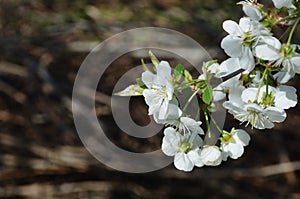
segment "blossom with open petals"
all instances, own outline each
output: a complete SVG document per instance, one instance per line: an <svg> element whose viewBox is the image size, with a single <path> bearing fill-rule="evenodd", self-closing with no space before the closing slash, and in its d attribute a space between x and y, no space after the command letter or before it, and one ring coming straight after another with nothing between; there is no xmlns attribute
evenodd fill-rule
<svg viewBox="0 0 300 199"><path fill-rule="evenodd" d="M171 68L168 62L164 61L162 61L158 64L157 69L157 74L154 74L149 71L145 71L142 75L142 80L147 87L147 89L144 89L143 94L146 103L149 107L149 115L151 115L157 112L159 113L158 115L158 119L162 120L166 118L166 114L168 110L169 101L173 99L173 96L174 88L171 82Z"/></svg>
<svg viewBox="0 0 300 199"><path fill-rule="evenodd" d="M226 157L228 156L232 158L232 159L236 159L240 157L241 157L244 152L244 147L248 145L250 140L250 136L249 135L245 130L239 129L233 129L230 133L224 132L221 139L221 149L223 153L223 160L228 158Z"/></svg>
<svg viewBox="0 0 300 199"><path fill-rule="evenodd" d="M240 86L231 91L229 94L229 101L224 102L223 105L228 111L229 113L233 114L236 119L242 122L246 122L246 125L250 124L254 127L258 129L264 129L268 128L269 129L274 127L274 122L281 122L285 120L286 114L284 110L280 108L273 106L268 106L264 104L260 104L259 100L255 98L257 93L251 88L245 89L244 87Z"/></svg>
<svg viewBox="0 0 300 199"><path fill-rule="evenodd" d="M264 44L257 45L255 48L255 54L258 58L269 61L275 66L279 68L282 64L283 70L279 72L275 75L280 83L285 83L293 77L295 76L295 73L300 73L300 55L294 52L294 49L290 46L285 45L287 44L281 44L281 43L277 38L273 37L269 37L264 40Z"/></svg>
<svg viewBox="0 0 300 199"><path fill-rule="evenodd" d="M255 66L255 61L253 56L252 49L259 41L271 35L268 29L267 29L257 21L253 20L252 21L249 17L245 17L240 19L239 24L231 20L227 20L223 22L223 28L229 35L224 38L221 43L221 46L229 57L239 58L240 64L243 69L249 72L253 70Z"/></svg>
<svg viewBox="0 0 300 199"><path fill-rule="evenodd" d="M185 171L191 171L194 167L195 166L203 166L203 164L200 158L199 152L199 147L202 146L203 142L199 135L197 134L185 134L183 135L171 127L169 127L164 130L164 135L162 143L162 151L168 156L174 156L174 164L177 169Z"/></svg>

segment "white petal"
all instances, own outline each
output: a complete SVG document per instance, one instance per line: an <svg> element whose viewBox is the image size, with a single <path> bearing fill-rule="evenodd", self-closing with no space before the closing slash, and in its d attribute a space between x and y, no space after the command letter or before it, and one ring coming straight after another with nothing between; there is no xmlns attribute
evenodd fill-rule
<svg viewBox="0 0 300 199"><path fill-rule="evenodd" d="M254 57L250 48L246 46L245 45L242 49L242 54L239 60L239 61L241 64L241 66L239 66L248 72L250 72L254 69L255 65L255 62Z"/></svg>
<svg viewBox="0 0 300 199"><path fill-rule="evenodd" d="M200 152L199 149L194 149L196 150L192 150L187 153L187 154L189 158L195 165L195 166L200 167L204 166L204 164L201 159L199 152Z"/></svg>
<svg viewBox="0 0 300 199"><path fill-rule="evenodd" d="M281 71L277 73L274 75L274 77L277 81L278 83L282 84L287 83L290 79L294 77L295 73L289 73L286 71Z"/></svg>
<svg viewBox="0 0 300 199"><path fill-rule="evenodd" d="M236 116L236 115L242 113L240 112L245 112L242 106L240 105L236 105L230 102L231 101L226 101L223 103L223 107L227 109L229 113L230 113Z"/></svg>
<svg viewBox="0 0 300 199"><path fill-rule="evenodd" d="M273 0L274 6L279 9L283 7L291 8L293 7L292 0Z"/></svg>
<svg viewBox="0 0 300 199"><path fill-rule="evenodd" d="M188 117L181 117L180 120L184 126L185 127L192 133L204 134L204 132L200 126L201 124L201 122L197 122L193 119Z"/></svg>
<svg viewBox="0 0 300 199"><path fill-rule="evenodd" d="M234 87L230 90L228 98L230 99L228 100L237 105L243 105L245 103L242 99L241 97L244 89L246 89L242 86L237 85L239 86L238 87Z"/></svg>
<svg viewBox="0 0 300 199"><path fill-rule="evenodd" d="M217 149L213 146L206 146L208 147L204 147L200 153L200 158L201 156L202 161L205 165L212 166L216 166L220 164L222 160L221 151Z"/></svg>
<svg viewBox="0 0 300 199"><path fill-rule="evenodd" d="M275 106L282 109L288 109L291 107L292 107L296 106L297 102L297 98L296 89L293 87L291 86L281 85L277 88L280 90L276 93L275 100Z"/></svg>
<svg viewBox="0 0 300 199"><path fill-rule="evenodd" d="M245 89L242 93L241 97L244 102L247 103L250 101L250 102L254 102L256 95L258 91L258 88L249 88ZM261 97L258 98L261 99Z"/></svg>
<svg viewBox="0 0 300 199"><path fill-rule="evenodd" d="M248 133L244 130L240 129L236 129L235 132L234 136L233 136L236 141L237 142L242 144L243 146L247 146L249 143L251 138L250 137Z"/></svg>
<svg viewBox="0 0 300 199"><path fill-rule="evenodd" d="M229 153L224 151L221 151L222 160L224 161L228 161L227 160L229 156Z"/></svg>
<svg viewBox="0 0 300 199"><path fill-rule="evenodd" d="M156 123L161 124L167 123L168 124L172 124L176 123L182 114L182 112L178 106L174 104L170 104L169 103L168 108L166 115L166 118L162 120L160 119L159 118L159 112L155 112L153 115L153 117Z"/></svg>
<svg viewBox="0 0 300 199"><path fill-rule="evenodd" d="M223 22L223 29L228 33L231 35L236 36L241 36L243 33L243 31L242 31L237 23L231 20L227 20Z"/></svg>
<svg viewBox="0 0 300 199"><path fill-rule="evenodd" d="M231 74L240 69L241 69L240 63L238 58L230 58L226 60L221 63L219 67L219 72L215 75L218 77L224 77Z"/></svg>
<svg viewBox="0 0 300 199"><path fill-rule="evenodd" d="M276 37L270 36L266 36L268 37L261 37L261 42L263 42L265 44L269 45L270 47L274 47L273 48L278 50L279 51L281 47L281 43Z"/></svg>
<svg viewBox="0 0 300 199"><path fill-rule="evenodd" d="M159 112L158 119L163 120L164 120L168 117L167 116L169 101L165 99L164 99L160 107Z"/></svg>
<svg viewBox="0 0 300 199"><path fill-rule="evenodd" d="M175 167L179 170L182 170L187 172L192 170L194 168L194 164L185 153L181 152L180 152L176 154L174 159L174 163Z"/></svg>
<svg viewBox="0 0 300 199"><path fill-rule="evenodd" d="M161 82L169 81L171 77L171 68L168 62L164 61L162 61L158 64L157 69L157 75L158 81L163 81Z"/></svg>
<svg viewBox="0 0 300 199"><path fill-rule="evenodd" d="M240 3L243 5L243 9L244 13L252 19L255 20L259 21L262 17L262 16L259 10L253 6L246 3Z"/></svg>
<svg viewBox="0 0 300 199"><path fill-rule="evenodd" d="M299 74L300 72L300 56L296 56L298 57L293 57L292 56L291 61L294 67L294 71Z"/></svg>
<svg viewBox="0 0 300 199"><path fill-rule="evenodd" d="M244 148L241 144L229 143L230 144L222 145L222 150L228 153L229 155L232 159L236 159L240 157L241 157L244 152Z"/></svg>
<svg viewBox="0 0 300 199"><path fill-rule="evenodd" d="M171 127L169 127L164 130L164 135L168 137L177 137L176 133L177 133L175 129Z"/></svg>
<svg viewBox="0 0 300 199"><path fill-rule="evenodd" d="M279 51L276 49L266 44L262 44L264 45L259 45L255 47L255 53L256 57L257 57L264 60L274 61L280 59Z"/></svg>
<svg viewBox="0 0 300 199"><path fill-rule="evenodd" d="M149 106L149 111L148 109L149 115L151 115L156 112L160 110L160 107L163 99L157 94L157 91L149 89L145 89L143 92L143 96L145 97L145 101L148 106Z"/></svg>
<svg viewBox="0 0 300 199"><path fill-rule="evenodd" d="M152 87L156 77L157 76L152 73L148 71L146 71L142 73L142 79L143 83L148 87L146 88L150 88Z"/></svg>
<svg viewBox="0 0 300 199"><path fill-rule="evenodd" d="M266 109L266 113L269 118L272 122L283 122L285 120L286 116L286 114L284 110L274 107L267 107Z"/></svg>
<svg viewBox="0 0 300 199"><path fill-rule="evenodd" d="M221 86L217 86L217 87L213 89L213 101L215 102L220 101L224 99L225 99L226 95L224 92L223 88Z"/></svg>
<svg viewBox="0 0 300 199"><path fill-rule="evenodd" d="M242 42L241 38L234 37L230 35L229 35L222 39L221 45L222 49L224 49L225 52L228 56L233 57L239 57L241 56Z"/></svg>
<svg viewBox="0 0 300 199"><path fill-rule="evenodd" d="M254 123L252 124L253 126L254 127L258 129L270 129L274 127L274 125L272 121L270 121L270 120L266 115L262 114L258 114L255 119Z"/></svg>
<svg viewBox="0 0 300 199"><path fill-rule="evenodd" d="M247 32L252 30L253 24L251 23L251 19L248 17L245 17L241 18L239 22L239 26L240 26L243 32Z"/></svg>
<svg viewBox="0 0 300 199"><path fill-rule="evenodd" d="M162 150L166 155L170 156L174 156L179 150L178 145L180 141L180 138L177 132L171 130L172 128L168 130L167 131L168 127L164 132L165 136L163 137L162 144Z"/></svg>

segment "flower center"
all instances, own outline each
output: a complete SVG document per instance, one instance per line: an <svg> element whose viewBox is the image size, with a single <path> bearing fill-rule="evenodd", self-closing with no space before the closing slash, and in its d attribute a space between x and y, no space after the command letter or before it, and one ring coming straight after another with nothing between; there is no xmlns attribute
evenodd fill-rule
<svg viewBox="0 0 300 199"><path fill-rule="evenodd" d="M295 50L295 49L290 47L289 45L285 44L284 43L281 47L280 51L279 52L281 57L284 58L292 58L294 54Z"/></svg>
<svg viewBox="0 0 300 199"><path fill-rule="evenodd" d="M186 153L192 149L192 144L188 142L180 142L179 145L180 146L178 146L181 151Z"/></svg>
<svg viewBox="0 0 300 199"><path fill-rule="evenodd" d="M251 31L248 31L244 33L243 36L243 44L247 46L252 47L254 45L255 41L255 37L251 36Z"/></svg>

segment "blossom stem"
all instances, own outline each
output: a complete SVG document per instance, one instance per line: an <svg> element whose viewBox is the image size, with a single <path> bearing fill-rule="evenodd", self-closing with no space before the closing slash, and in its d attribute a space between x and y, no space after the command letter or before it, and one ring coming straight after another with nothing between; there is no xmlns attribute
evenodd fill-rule
<svg viewBox="0 0 300 199"><path fill-rule="evenodd" d="M208 113L204 110L205 120L208 134L208 137L211 138L211 135L210 126Z"/></svg>
<svg viewBox="0 0 300 199"><path fill-rule="evenodd" d="M286 20L295 18L295 16L296 18L298 14L292 14L294 15L290 15L279 19L272 24L272 28L273 27L279 23Z"/></svg>
<svg viewBox="0 0 300 199"><path fill-rule="evenodd" d="M192 100L201 89L199 87L190 97L185 105L183 109L183 112L185 112L188 106L191 102Z"/></svg>
<svg viewBox="0 0 300 199"><path fill-rule="evenodd" d="M216 127L218 131L219 131L222 135L223 131L219 126L213 117L210 115L211 120Z"/></svg>
<svg viewBox="0 0 300 199"><path fill-rule="evenodd" d="M294 33L297 26L300 21L300 17L298 17L294 24L290 33L289 36L287 43L287 44L289 47Z"/></svg>
<svg viewBox="0 0 300 199"><path fill-rule="evenodd" d="M265 68L264 72L259 84L255 99L254 101L257 102L259 96L260 90L262 86L266 75L268 71L268 68Z"/></svg>

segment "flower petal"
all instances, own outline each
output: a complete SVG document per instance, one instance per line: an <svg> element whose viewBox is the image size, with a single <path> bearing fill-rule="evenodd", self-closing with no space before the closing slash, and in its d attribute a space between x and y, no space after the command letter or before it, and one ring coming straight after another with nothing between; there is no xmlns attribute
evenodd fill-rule
<svg viewBox="0 0 300 199"><path fill-rule="evenodd" d="M166 61L162 61L158 64L157 69L157 78L158 82L159 82L163 85L165 85L167 81L168 82L169 82L171 77L171 68L168 62Z"/></svg>
<svg viewBox="0 0 300 199"><path fill-rule="evenodd" d="M205 146L200 153L200 156L202 161L205 165L212 166L216 166L220 164L222 160L221 151L216 148L214 147L216 146Z"/></svg>
<svg viewBox="0 0 300 199"><path fill-rule="evenodd" d="M150 88L152 87L156 77L157 76L149 71L146 71L142 73L142 79L143 83L148 87L146 88Z"/></svg>
<svg viewBox="0 0 300 199"><path fill-rule="evenodd" d="M242 43L242 39L240 38L234 37L231 35L229 35L224 38L223 39L221 43L221 48L224 49L225 52L228 56L233 57L240 57L241 55Z"/></svg>
<svg viewBox="0 0 300 199"><path fill-rule="evenodd" d="M240 63L238 58L230 58L224 61L220 64L218 73L215 75L218 77L224 77L231 74L240 69L241 69Z"/></svg>
<svg viewBox="0 0 300 199"><path fill-rule="evenodd" d="M285 120L286 116L286 114L284 110L274 107L267 107L266 109L266 113L269 119L273 122L283 122Z"/></svg>
<svg viewBox="0 0 300 199"><path fill-rule="evenodd" d="M176 154L174 160L174 164L175 166L178 170L182 170L187 172L192 170L194 167L194 163L189 159L188 155L182 152L180 152Z"/></svg>
<svg viewBox="0 0 300 199"><path fill-rule="evenodd" d="M250 137L248 133L244 130L240 129L236 129L235 131L234 138L236 141L236 142L240 143L244 146L247 146L249 143L251 138Z"/></svg>
<svg viewBox="0 0 300 199"><path fill-rule="evenodd" d="M222 150L228 153L229 155L232 159L236 159L240 157L241 157L244 152L244 147L240 144L231 143L223 145L222 146Z"/></svg>
<svg viewBox="0 0 300 199"><path fill-rule="evenodd" d="M258 9L251 5L250 5L246 2L240 2L241 5L242 3L243 8L242 8L245 14L252 19L258 21L261 19L262 19L262 15Z"/></svg>
<svg viewBox="0 0 300 199"><path fill-rule="evenodd" d="M189 158L195 165L195 166L200 167L204 166L204 164L201 159L199 152L199 151L198 147L197 149L189 151L187 154Z"/></svg>
<svg viewBox="0 0 300 199"><path fill-rule="evenodd" d="M223 22L223 29L228 33L231 35L236 36L240 36L244 33L243 32L240 28L238 24L234 21L230 20L227 20Z"/></svg>
<svg viewBox="0 0 300 199"><path fill-rule="evenodd" d="M292 107L296 106L297 102L297 98L296 89L293 87L291 86L281 85L277 88L280 90L276 93L275 100L275 106L282 109L288 109L291 107Z"/></svg>
<svg viewBox="0 0 300 199"><path fill-rule="evenodd" d="M162 150L166 155L170 156L174 156L178 151L179 150L178 145L180 141L180 136L178 134L173 128L169 127L164 130L164 135L162 142Z"/></svg>

